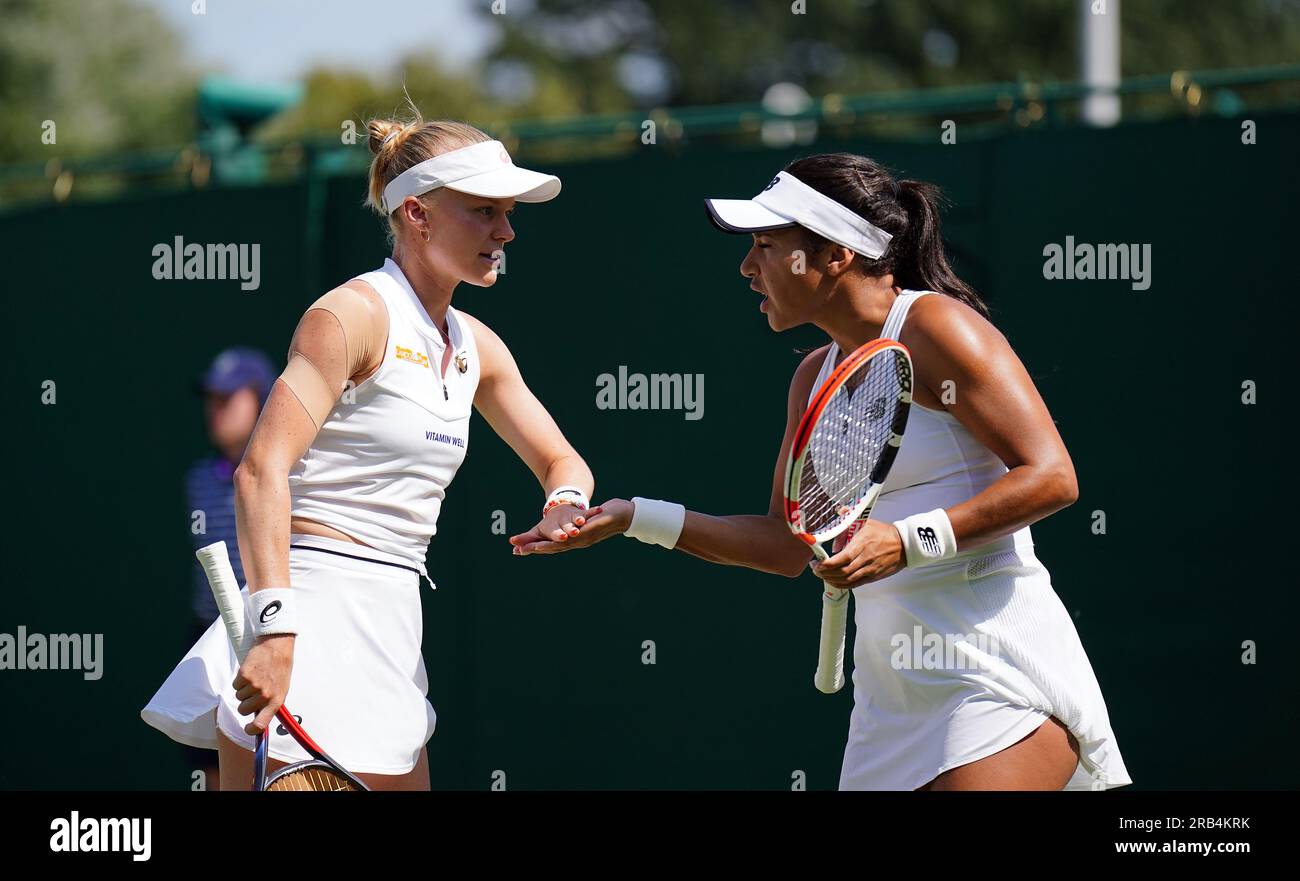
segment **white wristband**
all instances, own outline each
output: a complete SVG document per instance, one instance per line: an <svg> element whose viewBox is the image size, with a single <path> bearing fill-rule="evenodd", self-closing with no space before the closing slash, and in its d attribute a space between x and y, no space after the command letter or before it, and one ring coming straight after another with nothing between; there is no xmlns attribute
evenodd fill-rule
<svg viewBox="0 0 1300 881"><path fill-rule="evenodd" d="M590 508L590 501L587 495L581 488L574 486L559 486L549 494L543 509L544 514L554 507L556 502L571 503L583 510Z"/></svg>
<svg viewBox="0 0 1300 881"><path fill-rule="evenodd" d="M291 597L297 592L289 588L268 588L249 593L247 604L248 614L254 637L298 633L298 628L295 601Z"/></svg>
<svg viewBox="0 0 1300 881"><path fill-rule="evenodd" d="M657 544L669 549L675 546L684 525L685 509L683 505L660 500L633 497L634 511L631 523L624 534L628 537L634 538L646 543Z"/></svg>
<svg viewBox="0 0 1300 881"><path fill-rule="evenodd" d="M912 515L893 524L901 536L906 558L906 567L911 568L933 564L953 558L957 550L955 536L949 519L943 507L929 512Z"/></svg>

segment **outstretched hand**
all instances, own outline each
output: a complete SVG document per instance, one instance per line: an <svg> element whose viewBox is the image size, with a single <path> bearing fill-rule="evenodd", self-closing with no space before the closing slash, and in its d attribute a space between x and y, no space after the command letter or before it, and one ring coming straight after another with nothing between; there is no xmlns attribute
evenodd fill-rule
<svg viewBox="0 0 1300 881"><path fill-rule="evenodd" d="M578 535L581 527L586 524L588 518L600 511L598 506L587 511L574 505L562 504L551 508L536 525L526 532L509 537L509 541L514 547L514 553L519 554L519 548L540 542L559 543L567 541L570 537Z"/></svg>
<svg viewBox="0 0 1300 881"><path fill-rule="evenodd" d="M634 508L633 503L623 499L612 499L592 508L581 517L574 518L572 524L576 528L555 530L546 528L547 518L526 533L510 537L516 555L526 555L536 553L551 554L592 545L611 536L622 534L630 525ZM551 514L558 510L573 506L560 506L552 510Z"/></svg>

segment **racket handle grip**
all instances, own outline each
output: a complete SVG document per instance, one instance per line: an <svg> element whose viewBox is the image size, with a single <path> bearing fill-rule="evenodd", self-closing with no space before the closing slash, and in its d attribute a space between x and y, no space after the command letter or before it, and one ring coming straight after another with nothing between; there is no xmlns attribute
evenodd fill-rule
<svg viewBox="0 0 1300 881"><path fill-rule="evenodd" d="M220 616L238 660L242 663L252 643L251 629L245 627L245 608L239 585L232 568L225 543L220 541L196 550L196 555L207 576Z"/></svg>
<svg viewBox="0 0 1300 881"><path fill-rule="evenodd" d="M838 692L844 684L843 666L845 647L845 639L850 590L842 590L826 585L823 595L821 630L818 664L814 679L815 688L824 693L831 694Z"/></svg>

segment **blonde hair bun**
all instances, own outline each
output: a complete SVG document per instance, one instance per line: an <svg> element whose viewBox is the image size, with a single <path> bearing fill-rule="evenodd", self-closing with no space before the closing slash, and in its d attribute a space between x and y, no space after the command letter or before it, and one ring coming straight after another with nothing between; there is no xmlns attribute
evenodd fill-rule
<svg viewBox="0 0 1300 881"><path fill-rule="evenodd" d="M409 121L385 118L368 120L367 125L369 150L372 155L366 204L382 216L388 216L390 233L395 236L397 230L391 217L383 208L383 191L387 184L404 171L425 160L453 150L490 140L487 134L469 124L448 120L425 120L415 110L415 118Z"/></svg>
<svg viewBox="0 0 1300 881"><path fill-rule="evenodd" d="M377 157L387 144L392 140L400 136L407 127L407 123L398 120L384 119L376 119L368 122L368 147L371 154Z"/></svg>

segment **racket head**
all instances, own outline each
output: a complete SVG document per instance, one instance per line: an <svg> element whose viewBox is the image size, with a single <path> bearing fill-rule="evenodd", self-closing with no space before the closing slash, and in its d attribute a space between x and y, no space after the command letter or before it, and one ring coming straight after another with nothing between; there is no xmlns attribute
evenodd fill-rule
<svg viewBox="0 0 1300 881"><path fill-rule="evenodd" d="M292 764L275 771L265 782L262 791L365 791L366 787L352 775L343 772L328 762L315 759Z"/></svg>
<svg viewBox="0 0 1300 881"><path fill-rule="evenodd" d="M815 393L796 430L787 464L784 509L788 527L811 546L834 538L860 518L866 516L883 486L900 446L912 398L912 367L909 350L896 340L878 339L859 347L840 363Z"/></svg>
<svg viewBox="0 0 1300 881"><path fill-rule="evenodd" d="M318 791L369 791L369 787L332 758L316 743L283 704L276 713L276 720L285 733L289 734L312 758L306 761L295 763L279 769L267 776L264 771L258 772L258 761L255 755L255 790L260 791L277 791L314 789ZM259 740L259 748L269 740L269 727ZM303 773L291 780L287 779L289 772L296 769ZM264 759L259 767L265 768ZM272 785L281 782L279 786Z"/></svg>

